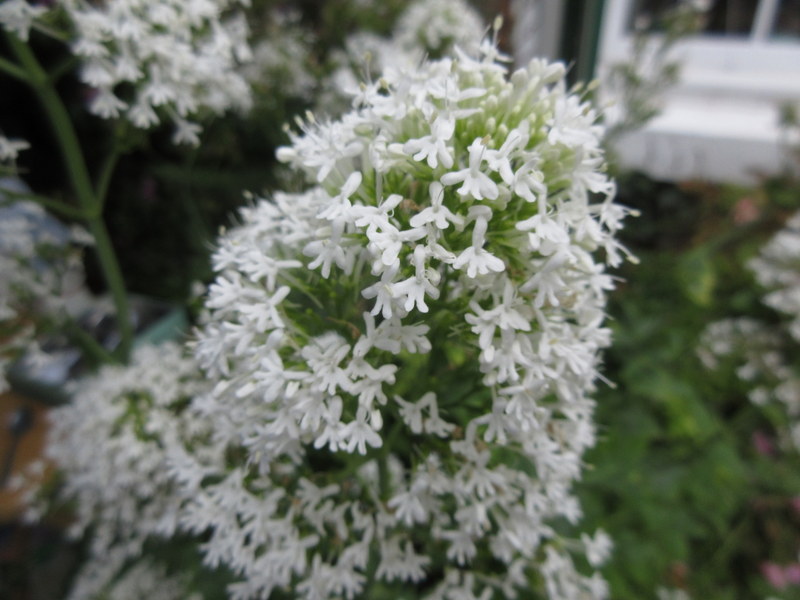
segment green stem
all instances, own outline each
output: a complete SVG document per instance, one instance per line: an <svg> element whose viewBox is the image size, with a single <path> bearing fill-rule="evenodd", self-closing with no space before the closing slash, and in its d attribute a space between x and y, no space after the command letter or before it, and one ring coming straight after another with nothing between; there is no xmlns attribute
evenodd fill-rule
<svg viewBox="0 0 800 600"><path fill-rule="evenodd" d="M72 55L57 64L50 72L49 75L51 81L56 82L65 74L73 70L78 62L78 57Z"/></svg>
<svg viewBox="0 0 800 600"><path fill-rule="evenodd" d="M33 29L40 33L53 39L67 44L69 41L69 37L62 31L60 31L41 22L42 21L35 20L32 25L32 29Z"/></svg>
<svg viewBox="0 0 800 600"><path fill-rule="evenodd" d="M76 322L70 322L67 328L67 332L71 340L79 346L82 350L84 355L97 364L104 364L117 362L115 359L101 344L85 331Z"/></svg>
<svg viewBox="0 0 800 600"><path fill-rule="evenodd" d="M385 502L389 500L390 484L390 475L388 465L388 455L382 452L377 457L379 480L379 497L381 501Z"/></svg>
<svg viewBox="0 0 800 600"><path fill-rule="evenodd" d="M384 438L382 447L379 450L376 458L378 463L379 477L379 492L381 501L388 501L391 490L390 471L389 473L388 458L391 451L396 450L395 443L402 430L406 427L402 419L398 416L392 425L390 431Z"/></svg>
<svg viewBox="0 0 800 600"><path fill-rule="evenodd" d="M27 80L37 96L51 124L70 179L71 184L79 204L84 213L84 219L95 240L95 248L106 283L109 289L116 309L118 325L121 337L119 352L122 359L126 361L132 347L133 337L133 330L127 294L118 261L114 252L107 229L101 214L102 205L95 194L80 145L69 115L50 78L41 66L29 47L12 35L7 35L10 47L28 75Z"/></svg>
<svg viewBox="0 0 800 600"><path fill-rule="evenodd" d="M107 157L103 165L95 190L95 195L98 205L98 212L102 213L111 179L118 160L120 156L120 152L117 144L115 143L113 150Z"/></svg>
<svg viewBox="0 0 800 600"><path fill-rule="evenodd" d="M18 66L11 62L1 57L0 58L0 71L1 71L15 78L24 82L29 82L28 76L24 69L22 69Z"/></svg>
<svg viewBox="0 0 800 600"><path fill-rule="evenodd" d="M132 348L134 335L128 297L121 271L108 231L102 218L98 216L86 220L89 229L95 241L95 251L98 257L105 279L110 291L115 307L120 335L119 357L123 362L127 361Z"/></svg>

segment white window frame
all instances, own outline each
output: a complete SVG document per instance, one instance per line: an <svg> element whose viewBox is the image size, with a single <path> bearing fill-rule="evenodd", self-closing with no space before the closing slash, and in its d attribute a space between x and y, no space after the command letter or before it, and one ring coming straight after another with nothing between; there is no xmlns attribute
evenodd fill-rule
<svg viewBox="0 0 800 600"><path fill-rule="evenodd" d="M779 3L775 0L762 0L755 18L754 33L749 37L699 35L679 41L673 55L681 64L680 83L665 96L662 113L642 130L626 136L616 147L624 166L641 169L659 179L671 180L700 179L752 184L760 175L778 172L789 164L784 131L780 125L780 107L788 101L800 102L800 42L766 38ZM606 0L599 50L598 73L601 80L611 65L629 60L633 48L632 37L626 26L633 6L633 0Z"/></svg>

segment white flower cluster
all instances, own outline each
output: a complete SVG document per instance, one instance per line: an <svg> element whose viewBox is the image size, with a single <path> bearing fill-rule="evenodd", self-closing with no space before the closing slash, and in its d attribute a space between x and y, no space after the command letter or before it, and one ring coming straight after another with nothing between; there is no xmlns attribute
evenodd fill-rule
<svg viewBox="0 0 800 600"><path fill-rule="evenodd" d="M51 217L38 205L31 202L16 202L3 207L4 189L16 192L25 191L18 180L5 179L0 182L0 393L8 387L5 374L10 363L33 345L36 332L35 324L43 326L50 322L59 322L69 315L74 316L91 301L84 285L84 274L80 250L71 244L72 240L69 231Z"/></svg>
<svg viewBox="0 0 800 600"><path fill-rule="evenodd" d="M90 558L77 577L70 598L94 598L114 581L131 561L139 558L144 542L151 536L170 537L177 529L181 499L174 478L175 465L184 451L183 440L203 433L204 423L181 418L181 409L201 389L194 361L184 357L178 344L166 344L159 346L143 346L136 349L128 366L112 365L104 367L94 375L70 384L71 402L52 411L47 458L58 466L63 475L63 485L58 494L63 501L75 501L75 520L70 530L71 535L80 536L91 527ZM125 576L116 585L124 585Z"/></svg>
<svg viewBox="0 0 800 600"><path fill-rule="evenodd" d="M200 126L189 119L205 111L219 114L229 110L248 110L251 104L250 87L236 68L238 62L249 60L251 53L247 41L248 28L243 15L238 13L226 19L222 18L237 4L237 0L118 0L100 3L83 0L65 0L56 4L65 11L73 30L72 51L82 59L81 79L96 91L90 103L90 111L103 118L117 118L123 116L138 128L150 128L165 119L175 124L174 143L197 144ZM0 25L26 40L31 22L46 15L42 8L29 8L24 0L11 0L0 7Z"/></svg>
<svg viewBox="0 0 800 600"><path fill-rule="evenodd" d="M0 26L16 35L24 41L28 40L30 30L35 20L43 15L47 11L47 7L32 5L26 0L5 0L0 6Z"/></svg>
<svg viewBox="0 0 800 600"><path fill-rule="evenodd" d="M787 427L779 431L784 443L800 451L800 376L790 358L793 344L787 339L780 328L750 318L743 317L714 322L708 326L701 337L697 353L707 369L718 370L723 362L736 361L736 376L749 387L748 397L753 404L760 406L776 401L782 408L788 419Z"/></svg>
<svg viewBox="0 0 800 600"><path fill-rule="evenodd" d="M243 65L242 72L247 81L257 90L263 87L265 99L279 93L282 98L293 98L311 101L318 82L309 69L312 59L310 53L312 33L301 25L299 13L292 11L276 11L271 12L269 25L262 37L253 47L252 60Z"/></svg>
<svg viewBox="0 0 800 600"><path fill-rule="evenodd" d="M92 597L97 600L143 600L203 600L199 593L187 594L187 586L184 578L177 576L169 576L164 569L145 559L134 564L123 572L117 579L98 595Z"/></svg>
<svg viewBox="0 0 800 600"><path fill-rule="evenodd" d="M467 52L473 53L477 50L481 40L486 31L486 27L477 11L465 0L417 0L409 5L400 17L393 34L394 41L399 47L411 52L420 49L430 56L435 58L451 53L454 48L458 47Z"/></svg>
<svg viewBox="0 0 800 600"><path fill-rule="evenodd" d="M748 265L759 283L770 291L763 300L766 305L790 317L789 332L795 340L800 341L800 211L790 218L785 227L773 237L770 241L760 252L759 256L751 260Z"/></svg>
<svg viewBox="0 0 800 600"><path fill-rule="evenodd" d="M770 291L763 299L764 304L789 316L790 322L775 326L749 318L727 319L710 324L702 335L698 350L699 356L708 369L718 369L722 357L734 357L740 364L736 371L739 378L752 386L747 395L754 404L763 405L774 400L782 405L789 420L786 436L796 449L800 449L800 375L791 357L796 342L800 341L800 213L796 213L787 223L761 250L758 256L748 263L758 282Z"/></svg>
<svg viewBox="0 0 800 600"><path fill-rule="evenodd" d="M347 37L344 51L334 56L333 62L340 67L330 76L337 93L357 90L364 79L372 80L389 68L411 69L417 66L425 57L439 57L453 54L455 47L474 55L477 51L486 32L486 27L477 11L466 0L416 0L409 5L400 17L389 39L369 32L359 32Z"/></svg>
<svg viewBox="0 0 800 600"><path fill-rule="evenodd" d="M657 593L657 600L691 600L690 595L685 590L678 588L659 587L656 591Z"/></svg>
<svg viewBox="0 0 800 600"><path fill-rule="evenodd" d="M608 536L566 540L553 523L580 520L581 510L570 489L581 474L583 452L595 442L592 399L600 352L610 341L603 323L606 291L614 285L596 254L615 266L624 252L614 238L626 210L612 202L614 186L604 173L599 127L590 106L565 91L563 65L534 61L509 76L494 45L486 41L478 58L465 55L393 70L361 89L351 112L332 122L309 121L278 158L305 172L316 185L303 194L279 194L242 212L242 225L223 235L213 261L219 276L208 292L208 320L194 345L197 359L216 387L194 406L213 425L220 472L200 460L184 466L185 527L209 536L204 548L207 565L226 565L241 578L230 590L234 598L268 597L273 590L289 590L296 599L355 598L377 583L427 599L513 598L534 586L550 598L605 598L608 587L600 575L579 573L573 554L584 555L592 567L599 566L611 551Z"/></svg>
<svg viewBox="0 0 800 600"><path fill-rule="evenodd" d="M800 382L794 374L785 357L785 340L777 330L757 320L745 317L726 319L712 323L703 331L698 348L698 355L705 367L712 370L719 369L723 360L731 356L737 361L736 374L739 379L753 386L747 395L755 405L762 405L774 398L785 403L790 412L800 415L800 398L796 392L800 390Z"/></svg>

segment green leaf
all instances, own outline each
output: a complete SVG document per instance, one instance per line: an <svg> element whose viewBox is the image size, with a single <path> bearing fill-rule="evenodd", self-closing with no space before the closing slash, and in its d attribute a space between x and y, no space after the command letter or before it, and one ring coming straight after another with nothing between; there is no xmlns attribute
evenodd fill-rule
<svg viewBox="0 0 800 600"><path fill-rule="evenodd" d="M679 260L677 269L678 281L686 297L697 305L704 307L710 306L713 299L713 293L717 284L717 276L710 253L707 248L701 247L686 254Z"/></svg>

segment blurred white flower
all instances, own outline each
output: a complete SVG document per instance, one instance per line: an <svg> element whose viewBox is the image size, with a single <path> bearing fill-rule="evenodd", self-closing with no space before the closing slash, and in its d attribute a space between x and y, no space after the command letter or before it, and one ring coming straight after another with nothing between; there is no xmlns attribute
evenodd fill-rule
<svg viewBox="0 0 800 600"><path fill-rule="evenodd" d="M487 30L478 12L466 0L416 0L409 5L399 19L393 35L395 42L407 51L422 50L428 55L437 58L452 52L453 48L458 47L470 53L477 52L480 42Z"/></svg>
<svg viewBox="0 0 800 600"><path fill-rule="evenodd" d="M29 36L29 31L34 21L48 10L46 7L33 5L26 0L5 0L0 6L0 26L7 30L12 32L25 42Z"/></svg>
<svg viewBox="0 0 800 600"><path fill-rule="evenodd" d="M760 285L767 289L763 303L788 317L788 321L773 325L745 317L721 320L708 325L701 337L697 352L704 365L710 369L718 369L723 358L736 362L736 375L750 387L749 398L754 404L761 406L774 401L782 405L788 420L788 426L782 433L787 443L800 450L800 375L793 366L792 355L793 345L800 341L800 211L789 219L784 228L773 237L747 265Z"/></svg>
<svg viewBox="0 0 800 600"><path fill-rule="evenodd" d="M277 95L283 98L301 99L310 102L318 83L316 78L310 70L312 62L310 47L313 40L311 32L300 24L299 14L293 11L280 11L276 10L271 12L267 30L260 36L260 40L254 44L252 51L252 59L243 65L242 74L255 89L262 90L267 98Z"/></svg>
<svg viewBox="0 0 800 600"><path fill-rule="evenodd" d="M64 10L72 28L71 50L82 59L81 78L94 92L88 109L102 118L126 118L138 128L149 128L164 120L176 124L175 143L198 144L199 125L188 120L202 117L204 113L221 114L228 110L247 111L252 103L250 86L237 69L238 64L251 59L247 24L242 14L236 11L238 0L117 0L101 3L84 0L65 0L48 9L42 7L30 8L24 0L11 0L0 5L0 25L25 40L32 20L43 16L46 11Z"/></svg>
<svg viewBox="0 0 800 600"><path fill-rule="evenodd" d="M791 319L789 331L796 341L800 341L800 211L787 222L785 227L773 237L767 245L760 251L759 256L751 260L748 265L759 283L770 291L764 298L764 303L778 311L784 313Z"/></svg>
<svg viewBox="0 0 800 600"><path fill-rule="evenodd" d="M46 213L41 206L32 202L11 202L4 190L15 193L24 193L29 191L19 179L0 179L0 328L4 332L0 339L0 393L7 388L6 372L11 363L27 350L42 357L35 343L37 326L44 327L75 317L92 304L91 296L84 284L84 272L81 254L68 228Z"/></svg>
<svg viewBox="0 0 800 600"><path fill-rule="evenodd" d="M16 160L19 152L30 148L30 144L26 140L18 139L8 138L1 134L0 135L0 162L11 161Z"/></svg>
<svg viewBox="0 0 800 600"><path fill-rule="evenodd" d="M381 73L396 69L413 69L426 58L438 58L453 54L456 47L475 55L487 30L478 12L466 0L416 0L411 2L400 16L391 36L386 38L367 32L357 32L347 37L343 51L334 54L333 62L337 67L330 79L329 92L320 104L320 111L330 114L337 111L330 108L342 104L335 99L344 93L351 97L354 105L358 106L365 91L373 82L377 82ZM449 160L442 144L451 136L447 133L452 122L450 116L443 112L439 120L428 136L420 140L408 140L409 149L419 146L415 151L421 156L427 156L433 167L437 160Z"/></svg>
<svg viewBox="0 0 800 600"><path fill-rule="evenodd" d="M71 402L50 412L50 430L46 456L62 471L64 482L58 496L64 501L74 501L76 514L69 533L78 537L91 528L88 559L73 583L70 599L93 598L114 582L114 590L138 590L151 585L139 576L141 567L134 567L118 580L121 571L141 554L145 541L152 536L171 537L178 529L181 498L178 483L187 476L184 465L189 460L182 442L205 429L203 420L190 421L181 417L181 409L202 389L194 361L184 357L178 344L168 343L160 346L142 346L134 350L130 365L106 365L94 375L70 383ZM171 593L160 597L177 599L180 595ZM138 593L122 597L144 597Z"/></svg>

